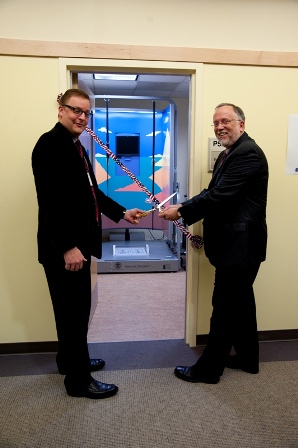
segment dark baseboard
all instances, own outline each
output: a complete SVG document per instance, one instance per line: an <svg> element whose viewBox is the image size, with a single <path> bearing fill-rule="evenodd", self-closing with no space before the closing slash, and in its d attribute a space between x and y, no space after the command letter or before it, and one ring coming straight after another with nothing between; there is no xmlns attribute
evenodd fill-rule
<svg viewBox="0 0 298 448"><path fill-rule="evenodd" d="M12 343L0 344L0 355L17 354L45 353L54 352L58 351L58 341L47 341L45 342L32 342L16 343Z"/></svg>
<svg viewBox="0 0 298 448"><path fill-rule="evenodd" d="M281 330L263 331L259 331L258 333L260 342L279 341L294 340L298 340L298 329L291 329L287 330ZM206 345L208 335L197 335L196 342L197 346Z"/></svg>
<svg viewBox="0 0 298 448"><path fill-rule="evenodd" d="M298 338L298 329L291 329L287 330L283 330L265 331L261 331L257 334L259 334L259 339L261 342L272 341L280 341L293 340L297 340Z"/></svg>
<svg viewBox="0 0 298 448"><path fill-rule="evenodd" d="M58 341L47 341L45 342L35 342L13 343L0 344L0 355L26 354L41 353L49 353L58 351ZM298 340L298 329L292 329L288 330L284 330L262 331L259 332L259 342L279 341L294 340ZM207 335L197 335L196 342L197 346L206 345L207 341Z"/></svg>

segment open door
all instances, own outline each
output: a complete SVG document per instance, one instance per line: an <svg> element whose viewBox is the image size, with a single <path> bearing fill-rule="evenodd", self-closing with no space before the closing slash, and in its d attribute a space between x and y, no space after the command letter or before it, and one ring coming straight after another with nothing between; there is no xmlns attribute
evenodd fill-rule
<svg viewBox="0 0 298 448"><path fill-rule="evenodd" d="M91 308L89 322L89 326L90 324L97 305L98 300L97 283L97 259L94 257L92 257L91 264ZM95 98L93 93L83 81L78 81L78 73L71 73L71 88L78 88L85 91L89 95L91 102L91 110L94 111L95 109ZM80 140L86 150L91 161L94 165L94 146L92 137L85 131L80 135ZM88 126L93 130L93 117L91 113L89 120Z"/></svg>

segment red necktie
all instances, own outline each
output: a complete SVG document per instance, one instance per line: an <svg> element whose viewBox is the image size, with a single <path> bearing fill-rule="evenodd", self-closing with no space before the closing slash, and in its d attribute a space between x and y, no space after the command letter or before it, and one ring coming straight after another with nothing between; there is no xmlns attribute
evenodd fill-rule
<svg viewBox="0 0 298 448"><path fill-rule="evenodd" d="M225 149L222 157L222 158L220 162L220 166L219 164L220 168L223 164L227 156L228 152L227 148L226 151Z"/></svg>
<svg viewBox="0 0 298 448"><path fill-rule="evenodd" d="M83 148L81 144L79 138L75 143L75 144L78 149L80 156L84 162L85 167L88 179L90 184L93 197L94 200L95 212L96 221L99 222L99 213L98 206L97 202L96 195L94 188L89 172L89 168L88 164L84 155Z"/></svg>

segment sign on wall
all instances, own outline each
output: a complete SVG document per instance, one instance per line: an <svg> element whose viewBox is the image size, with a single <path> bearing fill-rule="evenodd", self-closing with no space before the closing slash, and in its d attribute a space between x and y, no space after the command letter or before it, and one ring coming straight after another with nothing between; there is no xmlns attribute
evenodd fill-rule
<svg viewBox="0 0 298 448"><path fill-rule="evenodd" d="M223 148L222 146L216 138L209 138L208 141L209 163L208 168L208 172L212 172L214 167L215 162L219 155L223 150Z"/></svg>

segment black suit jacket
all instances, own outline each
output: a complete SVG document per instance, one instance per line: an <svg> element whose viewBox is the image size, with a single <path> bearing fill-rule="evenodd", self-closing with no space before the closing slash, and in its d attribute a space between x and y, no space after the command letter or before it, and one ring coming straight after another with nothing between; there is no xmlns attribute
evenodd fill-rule
<svg viewBox="0 0 298 448"><path fill-rule="evenodd" d="M54 128L40 137L34 148L32 155L32 167L35 181L39 210L38 235L38 257L40 264L64 255L63 253L75 247L79 248L85 257L94 256L100 259L102 238L101 231L101 221L96 223L94 200L84 164L69 132L62 124L57 123ZM124 207L114 201L97 188L97 183L88 157L84 149L84 154L88 164L92 182L95 187L99 212L104 214L117 223L123 216Z"/></svg>
<svg viewBox="0 0 298 448"><path fill-rule="evenodd" d="M224 163L220 167L223 151L219 156L214 166L213 175L208 188L203 190L200 194L184 202L180 211L187 224L192 224L203 219L203 228L204 246L206 255L214 266L241 266L257 264L265 260L267 240L266 211L268 176L268 166L266 158L260 147L244 132L238 140L230 149Z"/></svg>

